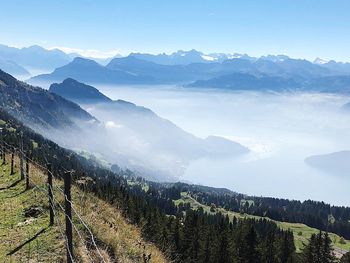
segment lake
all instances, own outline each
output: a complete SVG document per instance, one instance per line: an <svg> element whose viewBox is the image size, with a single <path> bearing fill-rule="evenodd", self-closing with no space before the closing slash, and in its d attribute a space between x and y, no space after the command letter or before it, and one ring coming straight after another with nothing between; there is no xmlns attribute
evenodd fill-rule
<svg viewBox="0 0 350 263"><path fill-rule="evenodd" d="M113 99L123 99L149 108L162 117L170 120L183 129L199 137L205 138L210 135L217 135L236 141L249 148L251 152L244 157L233 159L200 159L192 162L186 170L181 180L211 186L228 188L237 192L260 196L267 196L303 200L307 199L320 200L339 205L350 205L350 177L326 173L312 168L305 164L304 159L311 155L324 154L344 150L350 150L350 115L341 111L339 107L350 101L349 97L326 94L310 93L292 93L276 94L270 93L222 91L206 89L189 89L178 86L110 86L94 85L102 92Z"/></svg>

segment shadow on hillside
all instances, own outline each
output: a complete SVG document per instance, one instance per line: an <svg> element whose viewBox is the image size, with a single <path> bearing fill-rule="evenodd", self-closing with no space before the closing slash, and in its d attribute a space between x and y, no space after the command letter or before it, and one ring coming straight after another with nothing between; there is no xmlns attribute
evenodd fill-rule
<svg viewBox="0 0 350 263"><path fill-rule="evenodd" d="M33 241L48 229L46 228L41 229L39 232L38 232L31 238L26 241L17 247L15 248L7 254L7 256L11 256L12 255L18 251L23 247Z"/></svg>
<svg viewBox="0 0 350 263"><path fill-rule="evenodd" d="M27 189L25 189L20 192L10 196L6 196L5 199L7 199L14 198L19 196L27 191Z"/></svg>
<svg viewBox="0 0 350 263"><path fill-rule="evenodd" d="M21 179L19 179L10 185L9 186L0 188L0 191L3 190L9 189L16 186L17 184L21 182Z"/></svg>

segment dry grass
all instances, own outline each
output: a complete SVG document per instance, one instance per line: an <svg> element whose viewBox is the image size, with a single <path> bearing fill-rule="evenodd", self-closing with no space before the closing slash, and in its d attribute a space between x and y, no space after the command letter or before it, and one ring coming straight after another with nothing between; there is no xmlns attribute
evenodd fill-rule
<svg viewBox="0 0 350 263"><path fill-rule="evenodd" d="M64 240L60 235L59 221L64 232L64 213L56 206L55 213L57 214L54 227L48 227L49 218L48 208L46 180L46 173L31 165L30 170L30 177L32 186L30 190L24 191L25 183L21 181L11 189L0 190L0 261L5 262L65 262L65 255ZM93 195L73 186L72 191L73 204L76 210L81 216L94 235L99 251L105 262L143 262L143 254L151 255L151 262L158 263L167 261L165 257L154 244L145 242L142 238L140 229L126 220L118 209ZM102 262L98 252L92 244L91 239L88 231L73 213L73 221L83 239L82 241L75 230L73 237L76 262L98 262ZM20 178L18 172L13 176L9 177L9 164L0 167L0 188L8 186ZM24 218L23 213L24 209L34 205L38 205L43 208L43 213L37 218ZM6 254L34 235L39 230L45 228L45 232L9 257ZM56 201L63 206L63 194L56 188L54 192ZM54 178L54 185L63 188L63 181ZM43 190L41 191L33 186L37 185ZM19 165L16 157L16 171Z"/></svg>
<svg viewBox="0 0 350 263"><path fill-rule="evenodd" d="M143 240L141 234L140 229L129 223L127 221L122 215L119 210L102 200L92 194L81 191L76 187L73 187L73 200L76 205L78 212L84 219L91 229L91 230L98 239L98 243L102 243L101 247L106 255L108 250L112 250L110 257L111 262L143 262L142 258L143 254L151 254L151 262L158 263L163 262L167 262L164 256L156 247L156 246Z"/></svg>

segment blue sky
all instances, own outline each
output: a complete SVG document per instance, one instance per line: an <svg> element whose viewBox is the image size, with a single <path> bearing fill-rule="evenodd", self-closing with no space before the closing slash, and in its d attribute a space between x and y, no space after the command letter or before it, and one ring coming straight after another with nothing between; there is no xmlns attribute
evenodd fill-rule
<svg viewBox="0 0 350 263"><path fill-rule="evenodd" d="M0 43L19 47L37 44L48 48L55 47L70 49L77 49L97 55L104 56L117 52L124 54L133 51L156 53L165 52L167 53L181 49L186 50L193 48L205 52L238 52L252 55L281 54L310 59L317 57L346 61L350 61L350 1L346 0L235 0L167 0L128 0L122 1L108 0L1 0Z"/></svg>

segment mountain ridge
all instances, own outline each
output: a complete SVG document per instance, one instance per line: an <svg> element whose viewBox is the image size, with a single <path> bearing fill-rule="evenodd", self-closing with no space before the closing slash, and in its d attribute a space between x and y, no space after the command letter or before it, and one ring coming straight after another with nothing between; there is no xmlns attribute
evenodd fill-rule
<svg viewBox="0 0 350 263"><path fill-rule="evenodd" d="M19 81L10 75L0 70L0 89L1 97L0 99L1 107L5 109L12 114L18 116L23 121L33 127L35 126L45 128L66 128L70 127L79 128L75 125L76 120L87 123L97 121L92 116L83 110L76 104L61 97L51 93L38 87L35 87Z"/></svg>

